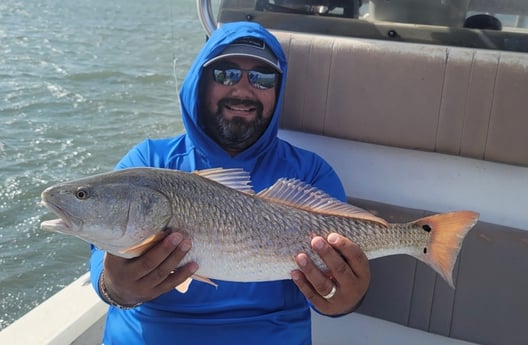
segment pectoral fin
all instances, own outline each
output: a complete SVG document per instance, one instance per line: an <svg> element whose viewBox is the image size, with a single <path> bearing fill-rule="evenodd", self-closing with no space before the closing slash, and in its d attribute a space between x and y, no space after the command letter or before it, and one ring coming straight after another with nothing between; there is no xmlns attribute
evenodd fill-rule
<svg viewBox="0 0 528 345"><path fill-rule="evenodd" d="M140 243L136 245L124 249L118 252L124 257L129 258L140 256L142 254L155 244L165 237L167 233L159 232L149 237Z"/></svg>

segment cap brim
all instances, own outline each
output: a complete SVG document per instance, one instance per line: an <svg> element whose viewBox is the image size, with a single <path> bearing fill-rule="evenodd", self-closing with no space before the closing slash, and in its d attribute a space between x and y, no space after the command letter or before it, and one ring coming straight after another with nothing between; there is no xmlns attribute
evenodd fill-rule
<svg viewBox="0 0 528 345"><path fill-rule="evenodd" d="M204 64L203 67L207 67L216 62L226 58L229 57L247 57L255 59L260 61L272 67L277 71L282 74L282 71L278 65L273 63L267 59L262 57L251 54L237 53L228 53L226 54L221 54L211 59Z"/></svg>

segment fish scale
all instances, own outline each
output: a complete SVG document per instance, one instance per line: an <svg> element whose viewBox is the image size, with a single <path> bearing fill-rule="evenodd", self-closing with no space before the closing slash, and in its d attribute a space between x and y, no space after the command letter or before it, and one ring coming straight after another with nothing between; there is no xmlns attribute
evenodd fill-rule
<svg viewBox="0 0 528 345"><path fill-rule="evenodd" d="M47 189L42 194L43 203L58 215L61 219L43 222L42 229L76 236L113 254L127 258L139 256L163 237L167 228L181 232L193 241L193 246L181 264L194 260L201 266L196 274L213 279L245 282L290 279L290 272L297 267L294 258L300 252L307 253L321 269L325 269L324 262L311 250L310 241L315 236L326 237L333 232L343 235L360 246L369 259L396 254L411 255L424 262L440 274L453 287L452 271L465 235L478 221L478 214L471 211L460 211L430 216L405 224L392 224L350 204L344 203L309 185L294 179L280 179L271 187L257 194L251 190L249 174L239 169L211 169L190 173L167 169L149 168L133 168L93 176L79 180L58 184Z"/></svg>

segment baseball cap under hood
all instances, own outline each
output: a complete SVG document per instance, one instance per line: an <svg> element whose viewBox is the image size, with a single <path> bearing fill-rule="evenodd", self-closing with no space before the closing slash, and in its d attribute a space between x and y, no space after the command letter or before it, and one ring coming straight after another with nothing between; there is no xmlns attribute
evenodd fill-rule
<svg viewBox="0 0 528 345"><path fill-rule="evenodd" d="M211 59L204 64L204 68L219 60L231 56L245 56L257 59L270 65L279 72L282 72L278 59L270 48L266 44L264 41L254 37L243 37L234 41L230 44L217 56Z"/></svg>

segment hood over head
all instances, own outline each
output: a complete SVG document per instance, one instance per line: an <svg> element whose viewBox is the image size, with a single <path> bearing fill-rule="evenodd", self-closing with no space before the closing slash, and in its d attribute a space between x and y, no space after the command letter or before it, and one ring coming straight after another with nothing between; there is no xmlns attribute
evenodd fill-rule
<svg viewBox="0 0 528 345"><path fill-rule="evenodd" d="M180 95L182 119L187 133L187 138L197 151L205 156L214 157L221 161L227 162L229 159L244 160L257 157L258 153L263 152L272 146L277 139L279 117L286 81L287 64L285 54L278 40L266 29L259 24L250 22L236 22L222 25L213 33L195 59L182 84ZM217 143L206 134L200 123L200 85L199 85L205 65L224 57L234 55L251 56L266 62L282 73L280 81L275 109L267 129L254 144L234 157L230 157Z"/></svg>

